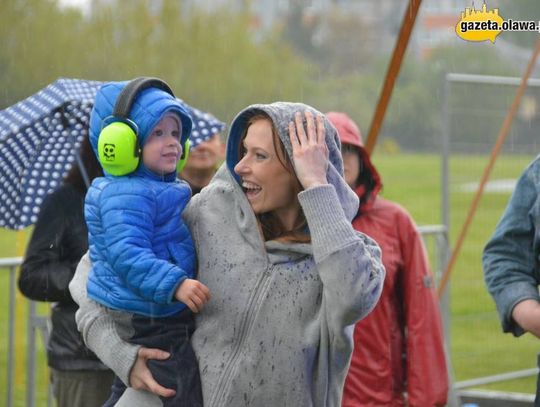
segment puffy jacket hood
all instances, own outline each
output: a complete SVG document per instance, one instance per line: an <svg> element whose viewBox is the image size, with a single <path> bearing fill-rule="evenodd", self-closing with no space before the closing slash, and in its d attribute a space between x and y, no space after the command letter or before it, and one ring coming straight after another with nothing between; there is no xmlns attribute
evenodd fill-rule
<svg viewBox="0 0 540 407"><path fill-rule="evenodd" d="M357 124L346 114L341 112L329 112L325 114L331 124L335 126L339 137L342 144L348 144L354 146L358 151L361 164L361 170L357 180L355 189L360 199L360 212L368 210L373 204L382 186L382 182L379 174L372 162L367 151L364 147L362 136Z"/></svg>
<svg viewBox="0 0 540 407"><path fill-rule="evenodd" d="M143 147L152 130L167 112L175 114L180 118L182 126L181 142L182 147L190 135L193 123L191 118L181 102L165 91L155 88L150 88L142 91L137 95L130 112L129 117L138 127L138 144ZM98 139L105 120L111 117L119 94L128 82L108 82L99 88L90 117L90 125L89 138L94 152L98 157ZM141 159L138 167L134 174L153 179L164 179L161 175L154 174L144 166ZM165 175L165 180L174 180L176 176L175 172Z"/></svg>
<svg viewBox="0 0 540 407"><path fill-rule="evenodd" d="M294 121L295 112L304 113L307 109L315 115L322 115L322 113L307 105L301 103L275 102L271 104L257 104L249 106L238 114L231 124L227 145L226 165L232 176L239 182L239 177L234 171L234 167L239 161L239 145L250 118L261 112L267 114L270 118L292 162L292 147L289 136L288 128L289 122ZM336 130L323 115L326 134L326 141L329 151L329 163L327 171L327 180L335 188L346 216L351 221L356 214L358 209L358 197L346 183L343 177L343 163L340 150L341 145Z"/></svg>

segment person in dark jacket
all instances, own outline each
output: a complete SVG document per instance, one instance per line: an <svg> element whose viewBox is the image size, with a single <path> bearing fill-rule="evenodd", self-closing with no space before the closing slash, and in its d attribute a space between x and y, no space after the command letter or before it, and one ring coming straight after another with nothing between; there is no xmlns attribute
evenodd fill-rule
<svg viewBox="0 0 540 407"><path fill-rule="evenodd" d="M356 324L354 335L355 348L345 384L342 407L424 406L444 406L447 400L448 380L441 320L424 244L413 220L403 207L378 196L382 183L379 175L363 146L360 132L356 124L345 113L331 112L325 115L335 127L341 140L345 180L356 192L360 200L360 207L352 223L355 230L368 234L380 245L386 274L381 298L371 314Z"/></svg>
<svg viewBox="0 0 540 407"><path fill-rule="evenodd" d="M54 394L58 407L94 407L101 406L108 396L114 375L84 344L75 322L75 313L78 307L71 297L68 287L80 258L88 249L86 224L83 213L84 199L87 187L79 165L74 165L66 177L62 186L51 194L44 200L21 267L18 283L21 293L32 300L53 302L51 316L52 327L47 348L47 358L51 373ZM103 174L93 153L87 138L82 141L80 156L89 181Z"/></svg>

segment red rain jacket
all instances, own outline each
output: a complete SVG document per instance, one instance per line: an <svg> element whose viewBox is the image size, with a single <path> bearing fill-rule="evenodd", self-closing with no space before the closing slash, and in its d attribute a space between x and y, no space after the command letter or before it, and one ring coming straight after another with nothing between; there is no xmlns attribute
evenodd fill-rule
<svg viewBox="0 0 540 407"><path fill-rule="evenodd" d="M413 220L403 208L396 204L376 196L377 187L374 196L361 207L360 213L353 222L354 229L367 234L380 244L386 275L382 295L375 309L355 326L354 337L355 347L350 368L344 388L343 407L386 406L442 406L446 404L448 389L448 380L443 341L442 325L432 277L429 268L425 248ZM374 172L379 183L378 175L369 162L370 169ZM357 191L360 195L364 192L361 186Z"/></svg>

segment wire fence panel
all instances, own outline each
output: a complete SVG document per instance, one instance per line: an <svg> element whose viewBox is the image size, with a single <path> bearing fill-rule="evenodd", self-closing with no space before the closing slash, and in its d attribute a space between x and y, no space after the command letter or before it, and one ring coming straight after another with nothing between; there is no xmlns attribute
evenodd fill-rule
<svg viewBox="0 0 540 407"><path fill-rule="evenodd" d="M46 363L45 345L48 339L48 304L40 304L26 299L18 292L16 283L17 269L23 259L19 257L0 258L0 285L2 289L0 297L5 302L1 305L0 322L7 333L0 342L0 400L6 407L25 406L30 407L52 405L52 394L48 379L49 375Z"/></svg>
<svg viewBox="0 0 540 407"><path fill-rule="evenodd" d="M503 334L494 303L488 292L484 282L481 258L484 247L494 230L508 202L518 177L540 151L540 140L538 133L540 126L540 80L530 80L511 128L494 168L452 273L450 286L450 341L453 366L457 381L474 387L490 390L534 393L536 381L534 374L514 376L512 372L535 372L538 341L529 334L516 339L510 334ZM503 122L521 79L471 75L449 74L446 82L443 118L445 126L442 143L443 217L449 226L450 247L454 243L471 203ZM496 378L505 377L505 380L482 380L487 377Z"/></svg>

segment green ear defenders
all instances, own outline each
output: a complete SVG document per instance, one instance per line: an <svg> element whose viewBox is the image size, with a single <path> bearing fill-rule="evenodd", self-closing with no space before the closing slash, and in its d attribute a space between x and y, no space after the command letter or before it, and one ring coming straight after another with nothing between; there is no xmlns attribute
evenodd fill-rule
<svg viewBox="0 0 540 407"><path fill-rule="evenodd" d="M177 164L176 171L178 173L183 170L186 164L189 154L190 146L190 142L189 137L184 144L181 156Z"/></svg>
<svg viewBox="0 0 540 407"><path fill-rule="evenodd" d="M157 78L141 77L131 81L123 88L116 101L112 116L107 117L103 122L102 128L98 140L98 157L101 165L106 172L115 176L123 176L135 171L139 163L141 152L138 140L138 127L135 122L129 119L129 114L133 104L139 92L149 88L158 88L174 96L173 92L165 82ZM189 138L184 144L181 158L177 165L177 171L181 170L184 166L189 153Z"/></svg>

